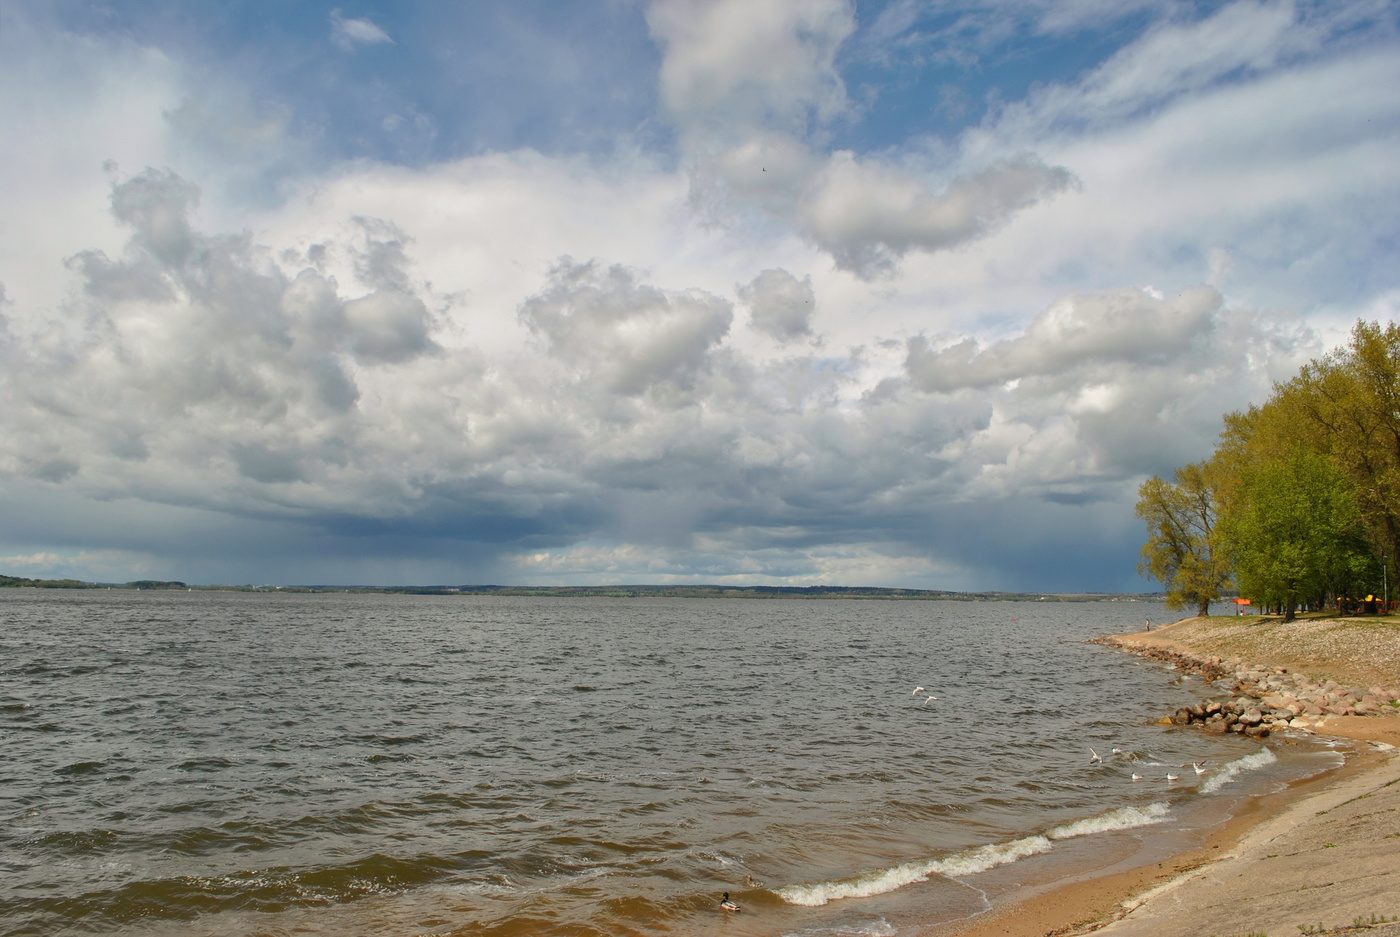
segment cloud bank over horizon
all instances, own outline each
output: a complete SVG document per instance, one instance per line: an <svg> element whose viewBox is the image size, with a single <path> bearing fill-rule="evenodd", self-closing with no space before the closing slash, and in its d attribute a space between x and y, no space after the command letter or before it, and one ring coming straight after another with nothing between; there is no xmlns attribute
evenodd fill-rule
<svg viewBox="0 0 1400 937"><path fill-rule="evenodd" d="M1396 11L1385 3L1141 3L1091 15L1094 4L662 0L609 6L594 18L575 4L310 6L275 22L208 21L184 5L118 6L104 19L77 5L22 3L0 9L0 166L9 216L0 228L0 572L109 581L162 577L193 582L858 584L960 589L1138 591L1136 487L1210 451L1225 412L1245 407L1343 339L1356 318L1393 319L1400 299L1400 111Z"/></svg>

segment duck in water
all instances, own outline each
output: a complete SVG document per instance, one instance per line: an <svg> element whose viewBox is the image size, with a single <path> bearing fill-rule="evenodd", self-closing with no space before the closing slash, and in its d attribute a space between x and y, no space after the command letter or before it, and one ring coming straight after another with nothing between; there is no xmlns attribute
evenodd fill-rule
<svg viewBox="0 0 1400 937"><path fill-rule="evenodd" d="M722 910L730 912L741 912L741 907L731 900L728 892L724 892L719 906Z"/></svg>

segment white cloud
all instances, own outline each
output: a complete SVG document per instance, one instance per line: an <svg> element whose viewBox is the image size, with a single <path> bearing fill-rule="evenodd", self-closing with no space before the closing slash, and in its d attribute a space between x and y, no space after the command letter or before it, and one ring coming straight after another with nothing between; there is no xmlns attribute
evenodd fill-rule
<svg viewBox="0 0 1400 937"><path fill-rule="evenodd" d="M1400 73L1387 47L1316 56L1331 27L1253 2L1222 9L1208 30L1183 20L1158 27L1079 80L1037 89L947 145L832 152L826 134L853 116L835 64L854 20L847 4L662 3L646 14L664 52L658 90L683 146L678 163L628 145L602 157L495 151L411 169L367 162L328 166L285 181L276 202L258 213L231 199L228 179L284 154L290 119L273 104L240 112L256 140L221 164L203 102L241 100L214 87L193 96L178 62L118 43L66 44L71 88L50 60L42 90L0 96L0 110L18 133L0 151L17 169L0 184L14 210L0 227L0 493L13 557L44 557L23 568L106 579L466 581L486 578L708 580L1048 587L1101 561L1131 580L1136 483L1210 451L1223 412L1259 399L1360 315L1392 316L1396 291L1377 258L1396 223ZM0 56L0 74L24 70Z"/></svg>
<svg viewBox="0 0 1400 937"><path fill-rule="evenodd" d="M798 136L840 114L846 106L844 85L834 66L835 53L854 28L853 10L845 0L774 0L758 4L742 0L658 0L647 7L647 24L665 52L660 75L661 98L693 148L699 148L723 141L741 140L762 128Z"/></svg>
<svg viewBox="0 0 1400 937"><path fill-rule="evenodd" d="M392 43L392 38L379 26L367 18L345 18L340 9L336 8L331 11L329 18L331 29L331 39L340 48L349 51L358 46Z"/></svg>
<svg viewBox="0 0 1400 937"><path fill-rule="evenodd" d="M800 280L781 268L764 270L749 283L737 287L738 296L750 308L750 321L755 329L783 343L812 336L811 320L815 310L815 297L810 275Z"/></svg>
<svg viewBox="0 0 1400 937"><path fill-rule="evenodd" d="M1214 317L1221 309L1221 296L1213 289L1204 286L1165 300L1138 289L1065 297L1031 321L1022 335L983 347L970 338L934 352L922 336L910 340L908 366L911 377L921 390L946 392L962 388L977 388L1030 377L1058 375L1075 368L1110 362L1133 365L1174 362L1192 347L1208 343Z"/></svg>

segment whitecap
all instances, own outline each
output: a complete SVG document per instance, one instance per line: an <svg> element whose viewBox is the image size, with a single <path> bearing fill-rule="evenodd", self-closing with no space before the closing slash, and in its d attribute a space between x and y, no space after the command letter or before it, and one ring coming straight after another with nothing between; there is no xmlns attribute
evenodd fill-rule
<svg viewBox="0 0 1400 937"><path fill-rule="evenodd" d="M805 906L820 906L834 900L883 894L913 883L927 880L930 875L939 874L950 878L975 874L1032 855L1048 851L1051 847L1051 841L1043 836L1033 836L1005 843L988 844L943 858L914 861L891 868L876 870L857 877L823 882L787 886L777 890L777 894L790 904Z"/></svg>
<svg viewBox="0 0 1400 937"><path fill-rule="evenodd" d="M1130 829L1160 822L1170 813L1166 803L1152 803L1141 807L1128 806L1053 828L1045 834L1026 837L1002 843L993 843L965 850L943 858L913 861L890 868L876 870L851 878L787 886L776 890L777 894L790 904L815 907L839 899L865 897L883 894L936 875L954 879L973 875L1035 855L1049 851L1054 841L1116 830Z"/></svg>
<svg viewBox="0 0 1400 937"><path fill-rule="evenodd" d="M1053 840L1062 840L1102 832L1134 828L1161 822L1168 815L1169 809L1167 803L1155 802L1142 806L1128 806L1109 811L1103 814L1076 821L1053 828L1046 835Z"/></svg>
<svg viewBox="0 0 1400 937"><path fill-rule="evenodd" d="M1238 775L1244 772L1261 768L1276 762L1277 758L1271 749L1265 748L1257 752L1228 763L1202 783L1198 789L1203 793L1212 793L1233 782Z"/></svg>

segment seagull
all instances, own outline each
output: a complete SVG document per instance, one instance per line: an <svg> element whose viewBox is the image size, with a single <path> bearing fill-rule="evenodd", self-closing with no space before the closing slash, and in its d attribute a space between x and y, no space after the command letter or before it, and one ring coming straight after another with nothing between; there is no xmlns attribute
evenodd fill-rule
<svg viewBox="0 0 1400 937"><path fill-rule="evenodd" d="M929 702L938 700L939 698L935 696L929 695L922 704L926 707Z"/></svg>
<svg viewBox="0 0 1400 937"><path fill-rule="evenodd" d="M1203 762L1197 763L1193 762L1192 767L1196 774L1199 775L1205 773L1205 766L1207 762Z"/></svg>
<svg viewBox="0 0 1400 937"><path fill-rule="evenodd" d="M730 899L728 892L724 892L719 906L722 910L730 912L739 912L743 909Z"/></svg>
<svg viewBox="0 0 1400 937"><path fill-rule="evenodd" d="M1122 749L1116 747L1111 749L1111 754L1116 755L1121 755L1125 753Z"/></svg>
<svg viewBox="0 0 1400 937"><path fill-rule="evenodd" d="M1143 776L1134 772L1131 776L1131 780L1135 782L1143 779Z"/></svg>
<svg viewBox="0 0 1400 937"><path fill-rule="evenodd" d="M1091 753L1091 758L1089 763L1092 764L1101 763L1102 760L1098 753L1091 747L1090 749Z"/></svg>
<svg viewBox="0 0 1400 937"><path fill-rule="evenodd" d="M1169 782L1173 782L1179 779L1179 775L1172 773L1168 773L1166 776L1166 780Z"/></svg>
<svg viewBox="0 0 1400 937"><path fill-rule="evenodd" d="M925 692L925 688L921 686L918 686L912 691L911 696L915 696L921 692Z"/></svg>

